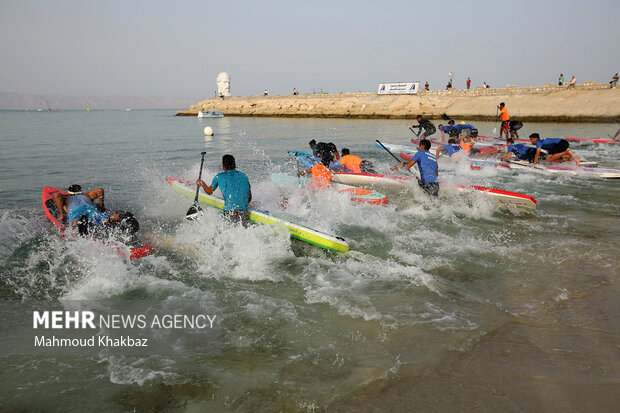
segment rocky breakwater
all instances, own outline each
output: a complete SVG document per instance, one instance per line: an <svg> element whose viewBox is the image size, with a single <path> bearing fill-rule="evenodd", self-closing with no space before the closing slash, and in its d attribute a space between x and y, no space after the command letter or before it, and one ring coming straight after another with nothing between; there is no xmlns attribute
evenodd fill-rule
<svg viewBox="0 0 620 413"><path fill-rule="evenodd" d="M497 105L504 101L512 118L527 121L616 122L620 121L620 89L611 89L609 84L597 84L593 82L586 82L573 89L549 84L538 87L477 88L469 90L458 90L422 91L416 95L378 95L374 93L346 93L285 96L258 96L206 99L176 115L183 116L196 116L200 110L220 110L227 116L300 117L336 118L379 118L410 119L419 114L429 118L439 118L446 117L473 120L495 120L497 111Z"/></svg>

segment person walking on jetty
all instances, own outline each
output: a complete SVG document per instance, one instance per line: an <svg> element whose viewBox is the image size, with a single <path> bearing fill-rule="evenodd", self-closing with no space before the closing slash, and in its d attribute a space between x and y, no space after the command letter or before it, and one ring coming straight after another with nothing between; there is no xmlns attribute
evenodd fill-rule
<svg viewBox="0 0 620 413"><path fill-rule="evenodd" d="M412 123L409 127L413 132L413 128L416 127L418 128L418 133L415 135L421 140L422 140L429 136L433 135L437 131L433 123L426 119L423 119L421 115L418 115L416 118L418 125L414 126ZM422 129L424 129L424 133L421 133Z"/></svg>
<svg viewBox="0 0 620 413"><path fill-rule="evenodd" d="M429 91L429 84L427 81L425 84L425 90L428 91Z"/></svg>
<svg viewBox="0 0 620 413"><path fill-rule="evenodd" d="M610 82L610 87L612 88L616 88L619 79L619 75L617 72L612 78Z"/></svg>
<svg viewBox="0 0 620 413"><path fill-rule="evenodd" d="M227 154L222 157L222 167L223 171L214 177L210 186L200 179L195 182L200 185L206 193L210 195L219 187L224 197L225 203L222 213L225 219L233 223L240 223L246 228L249 223L249 215L248 206L252 199L251 186L247 177L244 173L236 170L236 163L235 158L231 155Z"/></svg>
<svg viewBox="0 0 620 413"><path fill-rule="evenodd" d="M538 162L541 156L541 151L544 150L548 153L546 159L549 162L575 162L578 167L580 161L579 157L574 157L572 152L569 148L569 142L564 139L556 138L540 139L539 133L532 133L529 137L531 143L536 146L536 152L531 166L535 166Z"/></svg>
<svg viewBox="0 0 620 413"><path fill-rule="evenodd" d="M562 73L561 72L558 82L558 86L562 86L564 83L564 77Z"/></svg>
<svg viewBox="0 0 620 413"><path fill-rule="evenodd" d="M575 76L572 76L571 80L568 86L570 88L575 88L575 85L577 81L576 80Z"/></svg>
<svg viewBox="0 0 620 413"><path fill-rule="evenodd" d="M469 76L466 81L466 87L469 91L471 84L471 80Z"/></svg>
<svg viewBox="0 0 620 413"><path fill-rule="evenodd" d="M505 133L505 136L507 140L509 137L509 125L510 117L503 101L497 107L499 111L498 119L501 119L500 134L499 138L501 139L503 134Z"/></svg>

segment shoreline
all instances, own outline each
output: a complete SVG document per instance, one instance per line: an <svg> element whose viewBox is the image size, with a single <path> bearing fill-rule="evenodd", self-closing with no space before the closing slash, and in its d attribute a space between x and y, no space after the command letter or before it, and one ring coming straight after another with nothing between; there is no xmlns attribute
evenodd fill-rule
<svg viewBox="0 0 620 413"><path fill-rule="evenodd" d="M374 93L348 93L284 96L256 96L206 99L177 114L177 116L196 116L200 110L220 110L227 116L253 117L320 118L386 119L412 119L419 114L430 119L452 118L483 121L495 121L497 104L504 101L512 119L524 121L577 122L620 122L620 88L611 89L607 84L586 83L573 89L550 85L526 88L510 87L498 89L486 89L423 91L416 95L378 95Z"/></svg>

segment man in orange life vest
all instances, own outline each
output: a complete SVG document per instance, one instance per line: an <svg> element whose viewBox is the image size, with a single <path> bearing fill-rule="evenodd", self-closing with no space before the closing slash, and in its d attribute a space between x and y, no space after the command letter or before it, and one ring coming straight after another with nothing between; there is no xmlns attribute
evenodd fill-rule
<svg viewBox="0 0 620 413"><path fill-rule="evenodd" d="M507 140L509 137L509 125L510 117L506 108L504 102L501 102L497 108L498 108L499 112L498 118L501 118L500 135L500 140L504 132Z"/></svg>
<svg viewBox="0 0 620 413"><path fill-rule="evenodd" d="M311 175L311 180L309 186L314 189L321 189L325 188L332 187L331 179L333 178L333 175L329 168L329 166L331 159L331 154L324 153L321 159L321 163L317 163L310 168L305 171L298 172L297 175L300 176L307 175Z"/></svg>
<svg viewBox="0 0 620 413"><path fill-rule="evenodd" d="M351 155L349 149L343 147L340 162L340 172L348 172L370 174L375 174L376 172L372 163L367 160L363 160L359 157L355 155Z"/></svg>

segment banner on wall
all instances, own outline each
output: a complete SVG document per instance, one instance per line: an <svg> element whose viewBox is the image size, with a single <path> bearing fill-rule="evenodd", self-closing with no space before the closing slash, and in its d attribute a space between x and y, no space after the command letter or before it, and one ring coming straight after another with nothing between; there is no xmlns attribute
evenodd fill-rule
<svg viewBox="0 0 620 413"><path fill-rule="evenodd" d="M377 94L417 94L419 90L420 82L405 82L387 83L383 83L379 84Z"/></svg>

